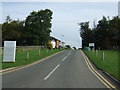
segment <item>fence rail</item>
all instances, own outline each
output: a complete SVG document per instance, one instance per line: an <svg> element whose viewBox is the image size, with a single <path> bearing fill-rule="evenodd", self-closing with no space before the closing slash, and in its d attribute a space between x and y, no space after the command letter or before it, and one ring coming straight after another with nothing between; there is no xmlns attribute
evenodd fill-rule
<svg viewBox="0 0 120 90"><path fill-rule="evenodd" d="M29 50L35 49L46 48L43 46L16 46L16 51L20 51ZM0 47L0 52L2 52L4 48L5 47Z"/></svg>

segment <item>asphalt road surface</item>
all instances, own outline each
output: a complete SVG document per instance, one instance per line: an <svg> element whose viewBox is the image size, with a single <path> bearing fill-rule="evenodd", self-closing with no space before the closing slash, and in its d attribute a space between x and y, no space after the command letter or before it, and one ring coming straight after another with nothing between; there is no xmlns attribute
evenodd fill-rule
<svg viewBox="0 0 120 90"><path fill-rule="evenodd" d="M36 64L29 67L18 70L8 73L2 75L2 79L3 85L2 83L3 88L107 88L105 84L98 78L93 73L89 68L85 61L85 60L80 50L67 50L63 52L51 57L50 58L45 60L42 62Z"/></svg>

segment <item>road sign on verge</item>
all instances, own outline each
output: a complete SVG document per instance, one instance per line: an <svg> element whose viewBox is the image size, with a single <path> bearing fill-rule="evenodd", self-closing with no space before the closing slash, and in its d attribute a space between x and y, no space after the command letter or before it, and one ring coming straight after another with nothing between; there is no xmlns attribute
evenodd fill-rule
<svg viewBox="0 0 120 90"><path fill-rule="evenodd" d="M94 47L96 45L93 43L89 43L89 47Z"/></svg>
<svg viewBox="0 0 120 90"><path fill-rule="evenodd" d="M16 48L16 41L4 41L4 51L3 58L3 62L15 62L15 58Z"/></svg>

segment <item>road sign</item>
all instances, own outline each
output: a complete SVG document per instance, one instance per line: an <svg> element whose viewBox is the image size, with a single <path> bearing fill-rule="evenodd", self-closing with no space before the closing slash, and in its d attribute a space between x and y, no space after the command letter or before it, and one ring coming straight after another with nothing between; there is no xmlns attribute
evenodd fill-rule
<svg viewBox="0 0 120 90"><path fill-rule="evenodd" d="M89 43L89 47L94 47L96 45L93 43Z"/></svg>
<svg viewBox="0 0 120 90"><path fill-rule="evenodd" d="M4 41L4 49L3 62L15 62L15 58L16 48L16 41Z"/></svg>

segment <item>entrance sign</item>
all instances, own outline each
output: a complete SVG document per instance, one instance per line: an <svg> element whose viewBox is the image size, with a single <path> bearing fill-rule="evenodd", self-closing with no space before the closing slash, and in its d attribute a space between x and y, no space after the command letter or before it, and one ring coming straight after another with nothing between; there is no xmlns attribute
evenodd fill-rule
<svg viewBox="0 0 120 90"><path fill-rule="evenodd" d="M15 62L15 58L16 48L16 41L4 41L4 49L3 62Z"/></svg>
<svg viewBox="0 0 120 90"><path fill-rule="evenodd" d="M89 47L94 47L96 45L93 43L89 43Z"/></svg>

